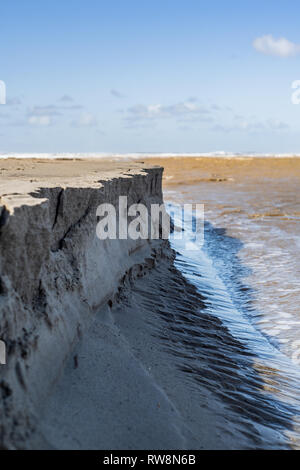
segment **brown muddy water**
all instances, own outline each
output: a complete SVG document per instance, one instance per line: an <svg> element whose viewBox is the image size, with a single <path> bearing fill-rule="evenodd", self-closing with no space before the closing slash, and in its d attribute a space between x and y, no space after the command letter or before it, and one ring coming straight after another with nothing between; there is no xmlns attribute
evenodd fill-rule
<svg viewBox="0 0 300 470"><path fill-rule="evenodd" d="M175 240L170 242L177 253L176 266L191 284L195 286L204 299L204 306L178 318L173 318L171 328L176 346L175 354L185 360L185 365L181 367L195 384L199 382L226 404L225 432L231 433L238 447L239 433L248 441L244 446L250 448L300 448L300 197L300 158L253 158L249 157L219 158L179 158L151 159L152 163L165 166L164 196L172 215L176 217L176 204L193 203L203 203L205 212L204 235L204 245L197 251L190 252ZM185 228L185 237L192 237L192 227Z"/></svg>

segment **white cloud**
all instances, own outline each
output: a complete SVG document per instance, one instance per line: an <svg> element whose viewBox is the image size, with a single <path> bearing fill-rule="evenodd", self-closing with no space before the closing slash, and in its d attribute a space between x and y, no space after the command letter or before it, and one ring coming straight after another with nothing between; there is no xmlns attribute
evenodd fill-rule
<svg viewBox="0 0 300 470"><path fill-rule="evenodd" d="M147 105L139 104L127 109L128 115L130 120L152 119L165 118L179 118L192 116L195 118L204 114L209 114L209 110L202 106L197 105L194 101L188 100L188 101L176 103L177 104L169 105L153 104Z"/></svg>
<svg viewBox="0 0 300 470"><path fill-rule="evenodd" d="M49 126L52 122L51 116L45 115L39 115L41 116L35 115L33 115L28 118L28 123L32 125Z"/></svg>
<svg viewBox="0 0 300 470"><path fill-rule="evenodd" d="M97 125L97 121L95 116L91 113L87 112L83 112L78 120L74 121L72 121L72 125L75 127L93 127Z"/></svg>
<svg viewBox="0 0 300 470"><path fill-rule="evenodd" d="M278 119L271 118L264 121L258 120L254 117L247 118L240 115L235 115L232 122L228 124L217 124L211 129L218 132L226 132L226 133L239 131L249 133L255 133L273 131L282 131L287 130L291 127L288 124Z"/></svg>
<svg viewBox="0 0 300 470"><path fill-rule="evenodd" d="M282 57L287 57L294 56L300 53L300 45L294 43L290 41L283 37L278 39L275 38L271 35L264 35L264 36L257 38L253 41L253 46L257 51L266 55L270 55Z"/></svg>
<svg viewBox="0 0 300 470"><path fill-rule="evenodd" d="M61 114L58 107L54 105L47 105L45 106L35 106L29 110L28 114L31 118L31 116L35 117L36 116L57 116L61 115Z"/></svg>
<svg viewBox="0 0 300 470"><path fill-rule="evenodd" d="M61 113L57 111L56 107L51 105L47 105L49 106L35 106L28 111L27 114L27 123L31 125L40 126L49 126L53 124L53 117L59 116Z"/></svg>
<svg viewBox="0 0 300 470"><path fill-rule="evenodd" d="M83 109L83 106L79 105L45 105L43 106L34 106L33 108L29 109L28 114L29 116L34 115L41 116L45 115L50 116L60 116L62 115L62 111L75 111Z"/></svg>
<svg viewBox="0 0 300 470"><path fill-rule="evenodd" d="M267 121L267 125L270 129L275 130L280 130L289 129L289 125L288 124L284 122L279 120L280 119L270 119Z"/></svg>

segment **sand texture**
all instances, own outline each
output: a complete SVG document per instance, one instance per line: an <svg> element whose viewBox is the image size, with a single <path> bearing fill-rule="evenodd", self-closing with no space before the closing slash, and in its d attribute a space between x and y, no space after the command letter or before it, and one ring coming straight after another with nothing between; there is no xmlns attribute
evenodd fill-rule
<svg viewBox="0 0 300 470"><path fill-rule="evenodd" d="M73 347L95 318L96 313L104 305L113 303L118 295L118 288L128 278L134 278L142 269L141 264L152 266L153 260L162 249L160 241L150 243L146 240L99 240L96 235L96 207L103 202L116 203L119 195L128 195L128 204L142 202L146 204L162 201L161 180L162 168L147 168L140 164L115 165L109 162L31 161L6 160L1 162L0 269L1 290L0 294L0 330L7 347L7 364L1 367L0 389L1 393L0 430L1 446L7 448L26 447L35 428L40 411L48 400L50 390L56 382Z"/></svg>

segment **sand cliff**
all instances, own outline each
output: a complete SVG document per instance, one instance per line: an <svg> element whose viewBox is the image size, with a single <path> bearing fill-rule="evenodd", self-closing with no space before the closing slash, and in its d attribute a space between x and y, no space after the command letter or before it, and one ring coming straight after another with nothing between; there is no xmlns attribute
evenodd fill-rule
<svg viewBox="0 0 300 470"><path fill-rule="evenodd" d="M0 438L2 448L28 447L29 438L35 429L38 416L49 396L49 392L57 380L72 349L78 340L91 323L100 307L115 302L123 285L155 264L155 260L166 242L142 240L99 240L96 235L96 208L103 202L116 204L120 195L128 195L128 205L141 202L147 205L162 202L162 168L147 168L141 164L111 165L107 162L81 162L29 161L7 160L1 162L0 239L0 339L5 340L7 351L7 364L0 366Z"/></svg>

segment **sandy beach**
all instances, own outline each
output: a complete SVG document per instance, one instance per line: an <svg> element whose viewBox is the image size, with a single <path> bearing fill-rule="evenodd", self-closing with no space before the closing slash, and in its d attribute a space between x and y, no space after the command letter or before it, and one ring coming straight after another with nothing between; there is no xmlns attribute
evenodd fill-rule
<svg viewBox="0 0 300 470"><path fill-rule="evenodd" d="M112 269L108 279L109 296L116 299L108 306L103 300L101 305L93 306L92 298L87 300L92 309L93 317L89 319L77 313L76 330L80 324L80 339L73 340L67 354L61 345L46 359L41 345L34 354L35 369L26 375L26 360L19 366L22 371L21 382L26 383L26 390L22 390L21 397L25 393L27 405L22 405L20 412L30 417L32 429L12 429L11 437L5 436L8 444L27 448L58 449L141 449L145 448L174 449L228 448L234 445L230 438L221 432L223 423L219 423L214 410L223 407L222 403L213 399L204 387L194 393L187 384L184 374L179 370L174 356L165 350L159 338L163 332L167 333L165 322L153 308L153 298L158 304L165 306L168 316L181 305L184 311L201 306L201 297L173 266L174 254L167 244L159 250L140 250L134 261L134 269L127 272L125 284ZM39 202L29 195L51 197L51 190L57 191L63 188L66 194L69 187L76 189L98 188L100 182L123 178L131 179L153 165L148 162L117 162L109 160L24 160L8 159L1 162L1 201L8 211ZM68 360L49 386L40 382L53 368L53 361L64 362ZM67 319L66 304L53 306L64 322L74 322L74 313ZM70 341L70 324L64 333L59 328L53 335L67 335L63 341ZM145 305L141 305L140 293L143 289L148 300ZM14 405L6 406L9 415L14 416ZM36 330L40 327L29 318L30 327ZM102 262L98 269L107 271L108 265ZM42 335L47 342L51 341L46 330ZM165 285L164 293L159 293L159 285ZM72 212L76 206L76 201L70 201ZM18 377L16 383L12 382L11 387L19 388ZM33 407L28 405L28 401L37 400ZM75 309L82 308L76 298ZM31 290L28 278L25 288ZM39 397L42 387L43 404ZM49 298L43 306L54 301ZM180 285L180 295L175 297ZM111 291L118 291L116 298ZM59 219L55 228L59 231ZM74 302L71 296L66 302ZM99 278L99 272L92 275ZM12 437L19 433L21 437ZM37 315L34 308L32 315Z"/></svg>
<svg viewBox="0 0 300 470"><path fill-rule="evenodd" d="M1 383L3 397L2 446L7 448L62 449L227 449L289 447L285 432L291 432L291 414L285 410L285 394L293 395L299 384L288 364L291 389L287 389L280 369L283 358L271 359L278 370L271 372L270 357L277 357L271 343L265 339L233 300L239 299L249 306L248 290L238 276L239 294L219 286L222 271L213 273L200 253L192 260L164 240L138 242L134 240L102 242L95 238L96 206L101 201L115 202L119 195L128 195L130 202L142 201L146 204L162 201L162 182L166 202L204 202L207 210L207 256L216 257L229 269L232 284L253 254L248 250L242 258L237 258L237 239L248 243L234 225L242 215L250 224L273 219L276 228L283 218L287 228L291 217L298 213L292 198L284 213L278 199L287 201L288 194L280 195L278 191L284 180L289 180L289 191L296 191L299 186L300 161L291 159L211 158L192 158L186 157L122 162L111 159L71 160L7 159L0 161L1 229L2 334L8 343L8 367ZM243 341L245 329L251 341ZM293 446L299 446L293 433ZM15 231L21 223L23 231ZM277 203L272 197L276 191ZM162 179L161 166L165 169Z"/></svg>

